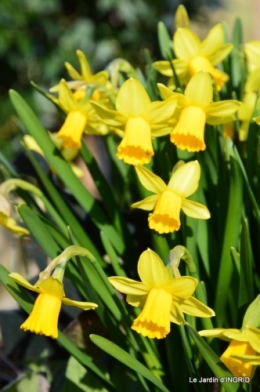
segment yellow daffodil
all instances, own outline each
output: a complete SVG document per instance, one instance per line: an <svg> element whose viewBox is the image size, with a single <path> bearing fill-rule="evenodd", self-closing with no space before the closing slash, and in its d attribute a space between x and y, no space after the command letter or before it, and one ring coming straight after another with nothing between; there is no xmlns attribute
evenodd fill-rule
<svg viewBox="0 0 260 392"><path fill-rule="evenodd" d="M175 54L178 59L172 60L172 64L182 84L183 83L187 83L190 77L203 70L210 73L214 79L218 90L220 90L224 84L229 78L227 74L215 68L214 66L220 63L232 50L232 44L223 44L224 36L224 31L221 24L217 24L210 30L208 35L202 43L195 33L190 28L178 28L173 37L173 45ZM153 64L155 69L162 74L169 77L173 77L173 73L169 61L158 61Z"/></svg>
<svg viewBox="0 0 260 392"><path fill-rule="evenodd" d="M9 231L15 234L20 235L25 235L29 234L28 230L20 226L16 223L15 219L11 218L11 205L8 200L5 196L4 194L0 193L0 225L4 227Z"/></svg>
<svg viewBox="0 0 260 392"><path fill-rule="evenodd" d="M203 150L206 148L204 140L204 131L206 123L213 125L221 124L230 122L235 119L234 114L238 109L240 105L240 102L233 100L228 100L216 102L212 102L213 96L213 90L210 75L206 72L202 71L193 76L187 86L184 94L174 93L164 85L158 84L163 99L169 99L170 96L175 97L178 101L176 113L179 117L176 125L172 130L170 134L171 141L179 148L183 150L186 149L191 152Z"/></svg>
<svg viewBox="0 0 260 392"><path fill-rule="evenodd" d="M250 73L254 71L259 68L260 68L260 40L254 40L245 44L245 48L244 49L246 56L247 63L248 69Z"/></svg>
<svg viewBox="0 0 260 392"><path fill-rule="evenodd" d="M257 98L257 94L259 90L260 86L260 44L259 46L259 53L257 53L251 58L249 55L251 62L248 61L248 68L250 72L247 78L244 88L244 94L242 104L238 112L238 117L241 122L239 132L239 137L240 141L246 141L247 139L249 126L255 109ZM255 63L257 59L258 63Z"/></svg>
<svg viewBox="0 0 260 392"><path fill-rule="evenodd" d="M72 170L74 173L78 178L82 178L84 174L82 170L75 164L71 161L77 156L77 150L74 150L69 148L65 148L64 149L62 140L57 137L57 133L49 133L49 134L55 145L61 152L62 155L70 165ZM25 135L23 138L24 143L27 148L33 151L35 151L39 154L44 157L43 151L42 150L33 137L29 135ZM51 168L54 173L55 173L55 169Z"/></svg>
<svg viewBox="0 0 260 392"><path fill-rule="evenodd" d="M142 253L139 259L137 268L141 282L136 281L125 277L110 277L109 281L117 290L127 295L126 300L131 306L142 308L141 312L134 322L131 328L144 336L161 339L165 337L170 331L170 322L181 324L185 322L183 313L199 317L210 317L214 316L214 311L196 299L192 297L197 285L197 279L186 276L173 279L162 261L156 253L149 249Z"/></svg>
<svg viewBox="0 0 260 392"><path fill-rule="evenodd" d="M231 342L226 350L222 355L220 359L233 374L234 376L239 377L252 377L254 373L256 366L251 365L253 364L246 360L247 357L252 356L252 361L258 361L260 363L259 359L255 357L255 353L260 353L260 330L256 328L250 327L246 327L241 330L237 329L224 329L220 328L209 330L204 330L199 332L200 336L211 337L216 337Z"/></svg>
<svg viewBox="0 0 260 392"><path fill-rule="evenodd" d="M132 208L139 208L145 210L155 210L149 217L148 220L150 228L155 230L161 234L175 231L180 228L180 212L181 210L187 215L194 218L203 219L210 219L210 213L206 206L196 202L185 199L195 192L198 186L200 175L200 164L196 161L192 161L179 167L172 175L167 186L162 179L144 167L138 166L135 168L139 179L144 187L155 194L131 205Z"/></svg>
<svg viewBox="0 0 260 392"><path fill-rule="evenodd" d="M90 134L102 134L107 133L107 127L102 124L92 107L86 94L80 99L71 92L65 80L61 80L58 87L58 99L48 94L48 97L64 111L67 115L65 122L56 137L63 139L63 147L78 150L81 148L81 139L83 132Z"/></svg>
<svg viewBox="0 0 260 392"><path fill-rule="evenodd" d="M80 65L80 73L76 71L72 65L67 62L65 62L65 66L69 74L73 80L86 82L84 83L86 84L97 84L104 85L107 83L109 75L107 71L101 71L95 74L92 74L91 70L85 55L81 50L77 50L76 52Z"/></svg>
<svg viewBox="0 0 260 392"><path fill-rule="evenodd" d="M82 302L76 301L66 298L63 288L63 284L60 280L53 277L49 277L38 284L33 286L18 273L11 273L10 276L14 281L28 289L39 294L37 298L32 311L28 318L28 319L19 327L25 331L29 330L34 333L47 336L54 338L58 338L58 319L62 303L69 306L75 306L83 310L88 310L97 308L96 303Z"/></svg>
<svg viewBox="0 0 260 392"><path fill-rule="evenodd" d="M168 124L168 120L172 117L176 105L175 98L171 98L163 102L156 101L152 103L143 85L137 80L132 78L123 83L118 94L116 102L116 110L111 110L93 101L92 104L98 114L106 124L124 130L123 138L117 149L117 157L126 163L134 165L149 163L154 153L152 142L152 137L156 137L165 135L169 133L171 129Z"/></svg>

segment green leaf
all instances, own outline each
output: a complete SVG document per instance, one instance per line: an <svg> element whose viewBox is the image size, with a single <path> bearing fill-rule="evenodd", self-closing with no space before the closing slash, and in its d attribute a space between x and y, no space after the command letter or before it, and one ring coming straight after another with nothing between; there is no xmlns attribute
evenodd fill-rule
<svg viewBox="0 0 260 392"><path fill-rule="evenodd" d="M247 307L254 299L254 293L253 270L253 265L251 244L250 240L248 224L246 220L243 221L241 236L240 247L240 271L239 292L238 307L240 311L242 318L244 314Z"/></svg>
<svg viewBox="0 0 260 392"><path fill-rule="evenodd" d="M61 196L58 191L42 169L34 155L29 149L26 149L27 154L37 173L40 179L48 193L57 210L67 224L72 230L79 243L90 251L103 266L104 264L103 259L96 248L91 241L89 237L82 227L73 213ZM55 220L57 213L54 216L51 214L54 220ZM45 197L45 202L47 200ZM50 203L47 204L50 205Z"/></svg>
<svg viewBox="0 0 260 392"><path fill-rule="evenodd" d="M59 246L50 233L46 225L41 220L39 215L32 210L31 208L26 205L19 205L17 209L19 214L30 232L48 256L53 260L63 249Z"/></svg>
<svg viewBox="0 0 260 392"><path fill-rule="evenodd" d="M133 370L140 374L147 379L152 383L157 386L160 390L166 392L170 391L160 382L158 378L153 375L147 368L136 359L134 358L128 353L113 343L106 339L100 336L96 335L90 335L91 341L104 351Z"/></svg>
<svg viewBox="0 0 260 392"><path fill-rule="evenodd" d="M229 377L233 378L233 374L228 371L225 366L220 359L209 346L204 340L190 325L186 324L185 326L198 349L202 355L204 359L215 375L221 383L225 388L226 392L231 392L242 391L245 389L240 389L242 385L233 383L225 382L221 382L221 378Z"/></svg>
<svg viewBox="0 0 260 392"><path fill-rule="evenodd" d="M221 255L219 274L217 283L215 303L214 310L218 316L217 321L219 327L222 327L225 319L225 312L227 301L233 270L233 266L230 257L230 249L237 246L239 235L242 215L243 195L243 188L241 172L237 161L232 154L230 157L230 188L229 193L228 208L224 233L224 238Z"/></svg>
<svg viewBox="0 0 260 392"><path fill-rule="evenodd" d="M172 39L171 39L167 30L166 27L163 22L159 22L158 25L158 36L160 51L163 58L167 60L167 52L171 53L172 57L173 55L173 46Z"/></svg>

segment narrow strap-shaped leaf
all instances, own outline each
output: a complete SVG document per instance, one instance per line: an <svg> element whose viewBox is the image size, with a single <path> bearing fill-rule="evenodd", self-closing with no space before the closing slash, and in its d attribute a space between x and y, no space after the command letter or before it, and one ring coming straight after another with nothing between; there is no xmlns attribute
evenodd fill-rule
<svg viewBox="0 0 260 392"><path fill-rule="evenodd" d="M32 152L28 148L26 151L30 160L53 202L57 210L67 224L72 230L79 243L90 251L103 266L104 264L103 259L96 248L91 241L89 237L82 227L69 207L65 202L53 184L44 172L40 166Z"/></svg>
<svg viewBox="0 0 260 392"><path fill-rule="evenodd" d="M100 336L96 335L90 335L91 341L95 344L101 349L124 364L128 367L140 374L152 383L157 386L160 390L166 392L170 392L158 379L155 375L136 359L134 358L128 353L113 343L106 339Z"/></svg>
<svg viewBox="0 0 260 392"><path fill-rule="evenodd" d="M167 30L166 27L163 22L159 22L158 25L158 36L160 51L162 56L166 61L167 59L167 52L171 53L172 57L173 55L173 46L172 39L171 39Z"/></svg>
<svg viewBox="0 0 260 392"><path fill-rule="evenodd" d="M240 320L241 322L246 309L250 303L255 299L254 291L253 270L253 265L252 252L248 225L246 220L243 221L241 236L240 245L240 270L239 293L238 305L240 316Z"/></svg>
<svg viewBox="0 0 260 392"><path fill-rule="evenodd" d="M228 209L224 234L224 240L221 254L219 274L217 283L216 292L215 305L214 309L216 313L217 317L218 326L221 327L225 319L225 312L232 274L233 267L230 256L230 248L237 245L240 229L243 199L243 188L241 172L237 161L231 154L230 159L230 188L228 204Z"/></svg>

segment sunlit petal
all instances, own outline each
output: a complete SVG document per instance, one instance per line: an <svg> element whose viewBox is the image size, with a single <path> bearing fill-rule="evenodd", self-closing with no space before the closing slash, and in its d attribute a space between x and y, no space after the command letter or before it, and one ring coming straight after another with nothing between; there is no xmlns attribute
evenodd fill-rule
<svg viewBox="0 0 260 392"><path fill-rule="evenodd" d="M156 101L157 102L152 102L149 106L149 108L143 115L146 120L152 123L163 123L167 121L173 114L175 110L177 102L175 101L174 96L169 98L169 99L162 102Z"/></svg>
<svg viewBox="0 0 260 392"><path fill-rule="evenodd" d="M210 317L215 316L215 312L210 308L204 304L200 301L193 297L191 297L184 300L185 301L180 300L179 303L180 308L183 313L197 317L207 318Z"/></svg>
<svg viewBox="0 0 260 392"><path fill-rule="evenodd" d="M175 171L170 180L167 186L183 197L187 197L194 193L197 190L201 173L200 164L196 161L192 161L180 167Z"/></svg>
<svg viewBox="0 0 260 392"><path fill-rule="evenodd" d="M108 109L108 108L93 101L90 102L96 112L102 119L107 125L118 127L116 126L121 126L126 123L127 119L122 113L119 113L115 110Z"/></svg>
<svg viewBox="0 0 260 392"><path fill-rule="evenodd" d="M185 199L182 204L182 209L185 214L190 217L200 219L209 219L211 215L207 207L201 204L194 201L189 200Z"/></svg>
<svg viewBox="0 0 260 392"><path fill-rule="evenodd" d="M132 116L140 116L144 113L151 102L149 97L146 91L140 82L136 79L131 78L124 82L122 86L119 91L116 102L116 107L118 111L129 117Z"/></svg>
<svg viewBox="0 0 260 392"><path fill-rule="evenodd" d="M132 204L131 207L132 208L137 208L149 211L154 209L156 203L160 195L156 194L148 197L143 200Z"/></svg>
<svg viewBox="0 0 260 392"><path fill-rule="evenodd" d="M200 54L205 56L208 57L212 55L214 53L219 50L222 44L224 39L224 35L223 26L219 23L211 28L206 38L202 43L201 45Z"/></svg>
<svg viewBox="0 0 260 392"><path fill-rule="evenodd" d="M97 304L89 302L85 302L77 301L66 298L62 298L62 303L68 306L74 306L79 308L83 310L88 310L97 308L98 306Z"/></svg>
<svg viewBox="0 0 260 392"><path fill-rule="evenodd" d="M185 322L185 320L182 312L180 308L176 302L173 302L172 304L170 316L170 321L178 325L184 324Z"/></svg>
<svg viewBox="0 0 260 392"><path fill-rule="evenodd" d="M147 286L154 287L160 287L170 281L170 277L166 268L163 262L157 254L150 249L148 249L142 253L139 259L137 267L140 278Z"/></svg>
<svg viewBox="0 0 260 392"><path fill-rule="evenodd" d="M135 281L135 280L123 277L110 277L108 278L111 284L119 291L125 294L136 295L142 295L140 296L146 295L149 289L149 287L146 283Z"/></svg>
<svg viewBox="0 0 260 392"><path fill-rule="evenodd" d="M200 48L201 42L195 33L193 33L191 29L185 28L179 28L175 33L173 38L174 46L174 50L176 54L177 58L184 60L188 60L193 57L195 57L198 53Z"/></svg>
<svg viewBox="0 0 260 392"><path fill-rule="evenodd" d="M164 289L170 292L174 297L178 297L177 299L176 299L179 304L179 302L178 298L187 299L191 297L195 290L198 282L195 278L187 276L183 276L185 277L180 277L172 280L168 282L168 283L164 285ZM174 299L175 302L175 298Z"/></svg>
<svg viewBox="0 0 260 392"><path fill-rule="evenodd" d="M142 166L136 166L135 169L139 179L142 185L147 189L152 192L156 193L160 193L164 191L167 187L163 180L158 176L153 173L146 168Z"/></svg>
<svg viewBox="0 0 260 392"><path fill-rule="evenodd" d="M233 114L238 110L242 103L234 100L228 100L226 101L221 102L216 102L212 103L209 105L204 109L207 116L208 117L212 116L219 117L224 117L229 116Z"/></svg>
<svg viewBox="0 0 260 392"><path fill-rule="evenodd" d="M24 287L30 290L35 292L40 293L40 290L41 289L37 288L31 284L19 274L17 273L10 273L9 275L15 282Z"/></svg>

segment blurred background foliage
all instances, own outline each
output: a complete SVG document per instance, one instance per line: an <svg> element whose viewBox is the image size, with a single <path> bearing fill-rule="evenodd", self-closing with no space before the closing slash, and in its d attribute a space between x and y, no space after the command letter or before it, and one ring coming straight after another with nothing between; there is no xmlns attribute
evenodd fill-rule
<svg viewBox="0 0 260 392"><path fill-rule="evenodd" d="M80 48L86 55L90 64L95 72L105 68L107 64L115 58L122 57L129 61L132 65L144 68L145 64L144 48L148 48L154 59L160 59L157 35L157 27L158 21L162 20L172 35L174 28L174 15L178 5L183 3L192 19L202 11L202 18L207 24L207 16L203 10L205 6L215 7L219 5L219 0L203 0L193 1L163 0L159 1L147 0L95 0L90 1L82 0L0 0L0 55L2 72L0 74L0 151L4 150L6 156L11 160L19 153L21 136L15 136L17 129L14 119L14 111L8 98L8 90L12 88L21 92L41 118L47 128L50 122L48 115L52 109L46 100L39 96L30 85L31 79L46 90L58 82L61 77L68 78L64 65L65 60L78 68L77 58L75 51Z"/></svg>

